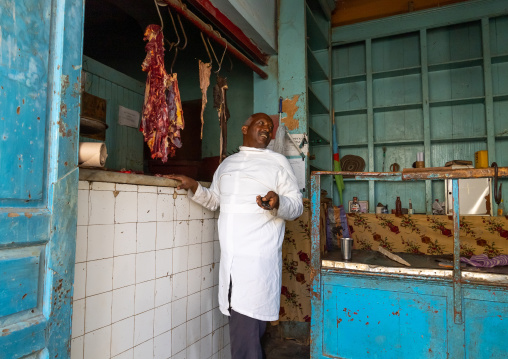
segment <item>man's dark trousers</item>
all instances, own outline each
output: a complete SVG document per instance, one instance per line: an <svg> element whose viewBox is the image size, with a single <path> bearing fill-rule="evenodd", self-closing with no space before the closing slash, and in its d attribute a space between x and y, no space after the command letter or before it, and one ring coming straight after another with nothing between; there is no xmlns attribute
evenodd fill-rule
<svg viewBox="0 0 508 359"><path fill-rule="evenodd" d="M231 316L229 321L230 341L232 359L264 359L265 357L264 351L261 345L261 340L266 328L266 322L249 317L236 312L231 309L230 312Z"/></svg>

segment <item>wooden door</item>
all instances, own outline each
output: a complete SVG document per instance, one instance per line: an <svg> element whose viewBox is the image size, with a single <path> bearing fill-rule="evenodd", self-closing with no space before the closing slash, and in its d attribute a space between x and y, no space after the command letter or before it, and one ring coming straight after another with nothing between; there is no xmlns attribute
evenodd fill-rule
<svg viewBox="0 0 508 359"><path fill-rule="evenodd" d="M78 176L77 161L82 52L83 12L83 1L45 0L0 0L0 311L0 358L67 358L70 354L70 340L75 249Z"/></svg>

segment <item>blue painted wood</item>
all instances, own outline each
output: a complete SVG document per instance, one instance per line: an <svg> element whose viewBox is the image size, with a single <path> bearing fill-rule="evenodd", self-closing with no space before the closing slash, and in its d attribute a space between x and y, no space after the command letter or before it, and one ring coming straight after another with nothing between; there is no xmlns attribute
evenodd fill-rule
<svg viewBox="0 0 508 359"><path fill-rule="evenodd" d="M70 349L72 283L74 278L74 263L76 224L77 185L78 181L77 156L79 117L79 102L81 83L83 12L83 1L40 1L28 0L21 2L2 2L0 16L1 29L0 54L0 72L2 120L0 133L4 134L0 146L2 168L9 174L0 178L0 231L0 264L2 275L0 282L0 358L18 358L36 354L40 357L68 358Z"/></svg>

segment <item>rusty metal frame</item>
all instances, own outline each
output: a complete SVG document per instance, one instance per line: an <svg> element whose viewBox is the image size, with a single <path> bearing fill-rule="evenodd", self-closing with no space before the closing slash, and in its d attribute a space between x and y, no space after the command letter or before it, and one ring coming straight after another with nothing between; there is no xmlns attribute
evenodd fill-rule
<svg viewBox="0 0 508 359"><path fill-rule="evenodd" d="M311 271L310 275L311 285L312 320L311 324L312 332L320 332L322 323L321 280L321 271L322 265L320 247L320 206L321 198L320 177L324 175L346 175L353 176L357 180L382 181L407 181L452 179L454 238L453 294L454 300L454 323L463 324L462 307L462 283L469 280L463 279L460 266L460 223L458 179L494 177L495 172L494 168L451 169L447 167L435 167L437 168L405 169L400 172L354 172L316 171L311 173L311 208L312 212L311 233ZM498 177L508 177L508 167L498 168ZM323 344L311 340L311 352L316 352ZM497 285L494 281L491 285Z"/></svg>

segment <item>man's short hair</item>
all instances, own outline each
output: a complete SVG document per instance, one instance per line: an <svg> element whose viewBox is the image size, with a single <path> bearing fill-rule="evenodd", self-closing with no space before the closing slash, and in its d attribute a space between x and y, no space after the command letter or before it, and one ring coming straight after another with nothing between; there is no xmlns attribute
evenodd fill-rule
<svg viewBox="0 0 508 359"><path fill-rule="evenodd" d="M248 117L243 126L249 126L251 122L255 119L260 118L258 117L263 117L267 119L268 119L273 122L273 120L267 114L263 113L255 113Z"/></svg>

